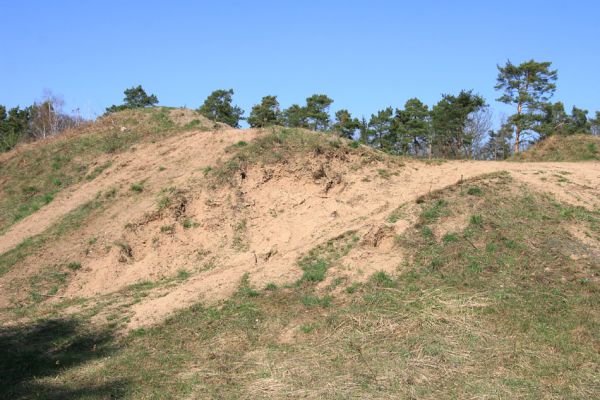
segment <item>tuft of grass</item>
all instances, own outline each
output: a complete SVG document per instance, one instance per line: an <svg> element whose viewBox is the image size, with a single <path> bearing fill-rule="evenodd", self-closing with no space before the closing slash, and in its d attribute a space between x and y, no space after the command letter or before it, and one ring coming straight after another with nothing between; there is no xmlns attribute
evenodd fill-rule
<svg viewBox="0 0 600 400"><path fill-rule="evenodd" d="M159 193L157 202L158 210L161 211L167 208L172 205L175 197L177 196L178 192L177 188L173 187L162 188Z"/></svg>
<svg viewBox="0 0 600 400"><path fill-rule="evenodd" d="M131 246L127 243L123 242L116 242L115 245L119 248L122 255L127 258L132 258L133 256L133 250Z"/></svg>
<svg viewBox="0 0 600 400"><path fill-rule="evenodd" d="M165 225L161 226L160 231L162 233L169 234L171 235L175 233L175 225L173 224L167 224L169 225Z"/></svg>
<svg viewBox="0 0 600 400"><path fill-rule="evenodd" d="M130 190L137 193L141 193L144 190L143 183L139 182L141 183L135 183L130 186Z"/></svg>
<svg viewBox="0 0 600 400"><path fill-rule="evenodd" d="M239 297L246 298L252 298L260 296L260 292L252 288L249 281L249 277L248 273L245 273L242 278L236 295Z"/></svg>
<svg viewBox="0 0 600 400"><path fill-rule="evenodd" d="M442 238L442 242L446 244L454 242L456 242L459 240L458 236L454 233L446 233Z"/></svg>
<svg viewBox="0 0 600 400"><path fill-rule="evenodd" d="M468 195L477 196L482 196L483 194L483 192L481 188L476 186L472 186L468 188L467 193Z"/></svg>
<svg viewBox="0 0 600 400"><path fill-rule="evenodd" d="M376 271L370 278L370 282L374 284L374 285L378 287L391 288L396 287L396 283L386 272L382 271Z"/></svg>
<svg viewBox="0 0 600 400"><path fill-rule="evenodd" d="M307 282L319 282L324 280L326 272L330 264L324 259L317 258L311 260L308 262L303 263L302 268L304 273L301 279Z"/></svg>
<svg viewBox="0 0 600 400"><path fill-rule="evenodd" d="M390 223L396 223L398 220L403 219L406 217L404 210L405 206L405 204L403 204L393 210L391 214L387 217L386 221Z"/></svg>
<svg viewBox="0 0 600 400"><path fill-rule="evenodd" d="M349 294L355 293L360 287L360 284L356 282L353 282L352 284L346 287L345 291Z"/></svg>
<svg viewBox="0 0 600 400"><path fill-rule="evenodd" d="M378 169L377 171L379 176L384 179L388 180L391 178L391 174L390 174L389 170L385 169Z"/></svg>
<svg viewBox="0 0 600 400"><path fill-rule="evenodd" d="M188 271L184 269L179 269L177 275L177 279L183 281L183 280L187 280L191 275L192 274Z"/></svg>
<svg viewBox="0 0 600 400"><path fill-rule="evenodd" d="M331 306L333 299L330 295L326 295L322 297L312 294L307 294L301 297L301 301L304 306L308 308L319 307L323 308L327 308Z"/></svg>
<svg viewBox="0 0 600 400"><path fill-rule="evenodd" d="M87 175L85 177L86 180L90 181L94 179L111 166L112 166L112 161L108 161L96 167Z"/></svg>
<svg viewBox="0 0 600 400"><path fill-rule="evenodd" d="M73 271L75 271L81 269L82 266L80 262L71 262L67 264L67 268Z"/></svg>
<svg viewBox="0 0 600 400"><path fill-rule="evenodd" d="M232 242L232 246L235 250L240 251L246 251L249 246L247 242L246 236L247 226L246 220L242 220L237 223L234 228L233 238Z"/></svg>
<svg viewBox="0 0 600 400"><path fill-rule="evenodd" d="M189 218L185 218L181 223L183 228L186 229L194 228L195 227L199 226L199 224L191 219Z"/></svg>
<svg viewBox="0 0 600 400"><path fill-rule="evenodd" d="M305 334L309 334L313 332L317 327L317 325L315 324L304 324L300 326L300 331Z"/></svg>
<svg viewBox="0 0 600 400"><path fill-rule="evenodd" d="M473 225L482 225L483 223L483 219L482 215L478 214L473 214L475 215L471 215L470 219L470 223Z"/></svg>
<svg viewBox="0 0 600 400"><path fill-rule="evenodd" d="M448 202L443 199L436 199L432 204L428 205L428 207L424 209L420 216L422 221L426 223L431 223L437 221L440 217L448 215L448 208L447 210Z"/></svg>
<svg viewBox="0 0 600 400"><path fill-rule="evenodd" d="M298 283L312 283L324 281L327 270L331 265L335 261L348 253L359 239L356 235L354 231L349 231L318 246L312 250L298 261L299 266L303 270L303 274Z"/></svg>

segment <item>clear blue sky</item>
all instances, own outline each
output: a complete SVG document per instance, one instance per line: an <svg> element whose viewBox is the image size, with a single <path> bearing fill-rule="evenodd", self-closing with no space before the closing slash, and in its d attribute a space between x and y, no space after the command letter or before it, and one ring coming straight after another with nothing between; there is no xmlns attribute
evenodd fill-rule
<svg viewBox="0 0 600 400"><path fill-rule="evenodd" d="M64 97L67 111L78 106L87 115L101 114L106 106L121 103L124 88L139 84L159 97L160 105L198 107L211 91L218 88L234 88L234 101L247 111L266 94L277 94L283 107L302 102L312 93L324 93L336 100L331 109L348 108L354 115L367 115L389 105L400 106L409 98L416 97L431 105L438 101L441 93L455 93L462 89L473 89L485 97L498 115L507 108L495 102L496 65L510 59L517 63L531 58L551 61L559 71L558 89L554 99L594 111L600 109L600 1L325 1L95 1L32 1L24 2L0 0L0 7L3 17L0 26L0 104L25 106L40 98L45 87Z"/></svg>

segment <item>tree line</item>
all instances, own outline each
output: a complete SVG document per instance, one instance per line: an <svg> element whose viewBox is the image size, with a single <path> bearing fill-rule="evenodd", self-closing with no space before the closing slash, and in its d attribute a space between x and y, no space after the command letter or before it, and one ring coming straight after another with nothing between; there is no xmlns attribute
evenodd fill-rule
<svg viewBox="0 0 600 400"><path fill-rule="evenodd" d="M307 98L304 104L294 104L282 110L275 95L264 96L259 103L253 106L247 118L241 108L233 104L234 90L214 90L198 109L201 114L216 122L222 122L238 129L243 119L253 128L280 126L335 133L393 154L426 157L494 159L504 159L521 150L526 145L553 135L600 134L600 112L596 112L594 117L588 117L588 111L574 106L568 114L563 103L550 101L556 89L557 71L550 68L552 63L530 60L517 65L510 62L498 67L496 90L500 92L498 101L513 106L515 112L503 120L499 129L492 129L492 113L485 99L471 90L463 90L456 94L443 94L440 100L431 107L416 98L411 98L401 107L387 107L371 115L369 119L353 117L348 109L340 109L331 118L330 107L334 101L325 94L315 94ZM54 96L46 96L44 100L24 109L18 107L8 110L0 105L0 150L9 150L22 140L33 140L53 135L82 121L81 119L62 112L62 102ZM106 113L154 106L159 103L156 95L146 93L141 86L125 89L123 104L107 107Z"/></svg>
<svg viewBox="0 0 600 400"><path fill-rule="evenodd" d="M4 106L0 104L0 152L8 151L15 147L18 143L26 141L33 141L53 136L65 130L82 124L86 122L76 111L70 114L63 111L63 100L59 97L54 95L50 92L46 92L42 101L36 102L29 106L21 109L19 106L8 109Z"/></svg>
<svg viewBox="0 0 600 400"><path fill-rule="evenodd" d="M294 104L282 110L275 95L264 96L260 103L253 106L246 120L252 129L276 125L336 133L393 154L451 158L504 159L522 150L524 146L553 135L592 134L600 135L600 112L596 112L594 117L588 117L588 111L574 106L569 115L562 102L551 103L550 98L554 95L558 75L556 70L551 69L551 62L538 62L530 60L517 65L509 61L503 66L498 66L497 84L494 88L500 92L499 101L514 107L514 113L503 120L499 129L492 130L492 113L484 98L470 90L463 90L456 94L444 94L439 102L430 107L417 98L408 99L402 108L387 107L371 115L369 119L353 117L347 109L337 110L332 121L329 109L334 100L323 94L315 94L307 98L304 105ZM232 103L233 89L214 91L199 109L200 113L213 120L226 123L237 128L245 113Z"/></svg>

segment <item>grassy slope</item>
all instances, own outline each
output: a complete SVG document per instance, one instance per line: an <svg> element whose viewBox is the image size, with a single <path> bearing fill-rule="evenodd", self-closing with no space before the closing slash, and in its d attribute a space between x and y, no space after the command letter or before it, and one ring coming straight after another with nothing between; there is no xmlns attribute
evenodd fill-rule
<svg viewBox="0 0 600 400"><path fill-rule="evenodd" d="M36 211L53 200L54 196L60 191L76 183L93 179L111 165L109 154L121 152L142 141L159 139L187 129L207 129L199 118L196 123L178 124L170 118L169 113L171 109L162 107L149 109L129 110L107 116L73 134L68 134L45 143L39 143L25 147L0 163L0 188L3 192L0 198L0 233L4 232L12 224ZM99 163L97 158L106 155L106 160ZM121 131L122 126L127 130Z"/></svg>
<svg viewBox="0 0 600 400"><path fill-rule="evenodd" d="M566 136L554 135L534 145L526 151L518 155L515 159L526 161L583 161L600 160L600 137L589 135L578 135Z"/></svg>
<svg viewBox="0 0 600 400"><path fill-rule="evenodd" d="M39 321L31 327L6 327L0 336L1 370L8 384L0 387L0 397L17 398L154 398L464 398L594 398L600 391L598 376L600 336L600 294L598 286L599 260L565 231L568 224L576 224L600 239L600 213L567 206L514 184L508 175L498 174L456 186L419 200L422 212L418 223L397 239L398 250L408 256L395 277L376 273L368 284L338 281L323 291L314 287L330 265L356 241L351 233L317 248L297 263L311 278L285 288L250 288L245 280L234 297L217 307L196 306L176 314L159 327L131 332L126 338L115 338L110 328L93 328L85 315L73 320L56 319ZM435 237L436 225L447 216L466 215L470 221L465 229Z"/></svg>

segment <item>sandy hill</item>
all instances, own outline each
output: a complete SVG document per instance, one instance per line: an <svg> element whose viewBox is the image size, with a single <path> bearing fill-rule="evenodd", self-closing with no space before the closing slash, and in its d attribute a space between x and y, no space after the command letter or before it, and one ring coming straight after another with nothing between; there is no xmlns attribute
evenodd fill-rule
<svg viewBox="0 0 600 400"><path fill-rule="evenodd" d="M211 123L190 110L156 109L118 113L59 138L22 147L1 157L0 172L0 306L6 347L32 335L41 323L76 323L83 330L61 328L59 336L68 331L55 354L69 353L63 345L93 331L110 332L110 342L95 336L89 340L108 352L97 351L101 361L72 363L59 371L50 366L30 378L7 366L12 384L4 393L25 396L33 390L43 393L60 394L90 386L101 369L102 381L118 380L86 398L109 394L135 398L225 398L341 397L381 398L375 393L437 398L448 390L460 396L477 393L537 393L535 388L585 396L593 393L594 367L598 361L598 300L600 245L600 163L425 161L393 157L331 135L292 129L237 130ZM570 344L549 359L549 364L587 351L580 374L549 383L536 374L546 367L535 365L534 359L556 344L532 344L529 334L538 334L538 327L503 331L504 318L541 318L542 308L556 306L554 297L544 297L545 290L560 290L553 296L580 299L544 322L549 329L568 330ZM489 367L471 376L468 372L514 345L527 347L532 359L518 357L534 386L505 383L517 372L499 358L500 377L488 377ZM126 368L131 363L143 363L152 383L143 387L120 380L139 380L137 368ZM331 378L313 375L312 363L321 363ZM585 318L573 320L587 304L595 304ZM565 323L563 312L571 313L569 327L552 325ZM158 378L167 369L173 381ZM55 353L41 357L53 365Z"/></svg>

